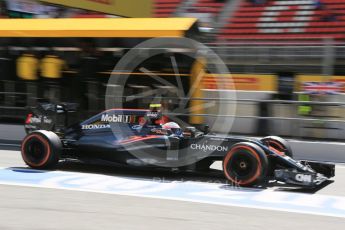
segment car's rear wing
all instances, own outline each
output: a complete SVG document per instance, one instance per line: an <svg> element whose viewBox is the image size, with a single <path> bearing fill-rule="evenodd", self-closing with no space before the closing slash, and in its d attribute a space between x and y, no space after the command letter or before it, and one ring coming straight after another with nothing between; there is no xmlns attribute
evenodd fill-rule
<svg viewBox="0 0 345 230"><path fill-rule="evenodd" d="M77 109L78 111L78 104L74 103L61 103L57 104L49 103L40 103L33 107L28 107L28 112L27 117L25 121L25 127L27 134L35 130L46 130L60 132L64 129L78 120Z"/></svg>

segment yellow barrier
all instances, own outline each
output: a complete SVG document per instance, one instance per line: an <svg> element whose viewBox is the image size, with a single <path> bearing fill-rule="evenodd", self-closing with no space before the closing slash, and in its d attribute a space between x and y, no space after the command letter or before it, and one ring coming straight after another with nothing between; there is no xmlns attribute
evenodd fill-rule
<svg viewBox="0 0 345 230"><path fill-rule="evenodd" d="M62 37L64 38L69 37L112 38L130 37L139 38L166 37L183 37L193 26L198 21L194 18L127 18L87 19L67 19L0 19L0 37Z"/></svg>
<svg viewBox="0 0 345 230"><path fill-rule="evenodd" d="M128 17L152 17L152 9L153 7L152 0L40 0L43 2L51 3L71 7L99 12L116 15Z"/></svg>

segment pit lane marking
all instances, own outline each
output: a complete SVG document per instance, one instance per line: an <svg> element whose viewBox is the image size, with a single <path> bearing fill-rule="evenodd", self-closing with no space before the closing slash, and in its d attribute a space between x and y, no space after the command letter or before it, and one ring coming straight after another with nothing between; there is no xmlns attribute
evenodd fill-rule
<svg viewBox="0 0 345 230"><path fill-rule="evenodd" d="M131 196L183 201L220 205L227 206L231 206L269 210L285 211L289 212L345 218L345 197L314 194L303 194L283 192L278 192L270 190L248 189L238 188L225 184L188 181L167 181L157 177L150 180L141 178L111 176L94 174L57 171L41 171L29 169L20 169L12 168L8 169L0 168L0 184L44 188L60 189L67 190L99 193Z"/></svg>

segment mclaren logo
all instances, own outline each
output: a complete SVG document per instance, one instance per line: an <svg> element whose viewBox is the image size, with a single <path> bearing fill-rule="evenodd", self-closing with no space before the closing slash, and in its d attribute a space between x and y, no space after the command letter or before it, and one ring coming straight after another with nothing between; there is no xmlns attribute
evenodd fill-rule
<svg viewBox="0 0 345 230"><path fill-rule="evenodd" d="M197 144L191 144L191 149L196 150L200 150L205 152L208 151L219 151L221 152L228 151L228 147L227 146L213 145Z"/></svg>
<svg viewBox="0 0 345 230"><path fill-rule="evenodd" d="M102 123L103 122L114 123L129 123L130 121L130 116L126 115L118 115L112 114L114 115L103 114L101 118Z"/></svg>

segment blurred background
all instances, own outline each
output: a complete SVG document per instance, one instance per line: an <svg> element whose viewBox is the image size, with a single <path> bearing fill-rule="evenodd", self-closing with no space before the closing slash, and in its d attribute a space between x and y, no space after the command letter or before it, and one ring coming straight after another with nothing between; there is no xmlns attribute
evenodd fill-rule
<svg viewBox="0 0 345 230"><path fill-rule="evenodd" d="M192 86L196 65L194 59L186 54L192 51L166 49L165 54L152 56L139 66L136 71L131 70L130 78L126 84L125 96L142 95L126 102L125 106L134 108L141 107L147 108L152 95L143 96L143 92L153 89L160 89L163 103L167 102L167 111L173 112L181 100L187 100L190 106L212 100L214 106L196 110L180 115L192 123L208 123L218 115L226 119L235 117L232 133L263 136L268 135L277 135L296 138L344 140L345 122L345 84L345 1L341 0L128 0L85 0L81 1L55 0L44 1L26 0L0 0L0 19L26 19L65 18L84 19L82 34L54 36L54 24L39 28L29 20L24 25L31 33L16 28L6 29L10 24L0 21L0 122L24 122L27 112L27 108L43 101L58 103L63 101L79 103L84 117L89 116L103 110L106 84L116 63L132 48L147 38L138 36L94 35L91 28L92 20L121 18L194 18L198 20L181 29L183 36L195 39L205 44L220 56L232 74L222 73L213 74L214 63L209 59L205 65L205 73L192 98L181 98L179 93L166 87L148 76L143 76L139 70L141 66L170 82L175 81L176 72L170 58L174 54L186 96ZM222 114L218 114L219 107L230 108L234 103L238 104L236 111L226 111ZM236 99L220 96L234 90L237 94ZM162 30L152 37L164 36L164 30L169 30L169 25ZM176 27L183 24L176 19ZM90 23L89 32L84 26ZM99 21L105 25L108 21Z"/></svg>

